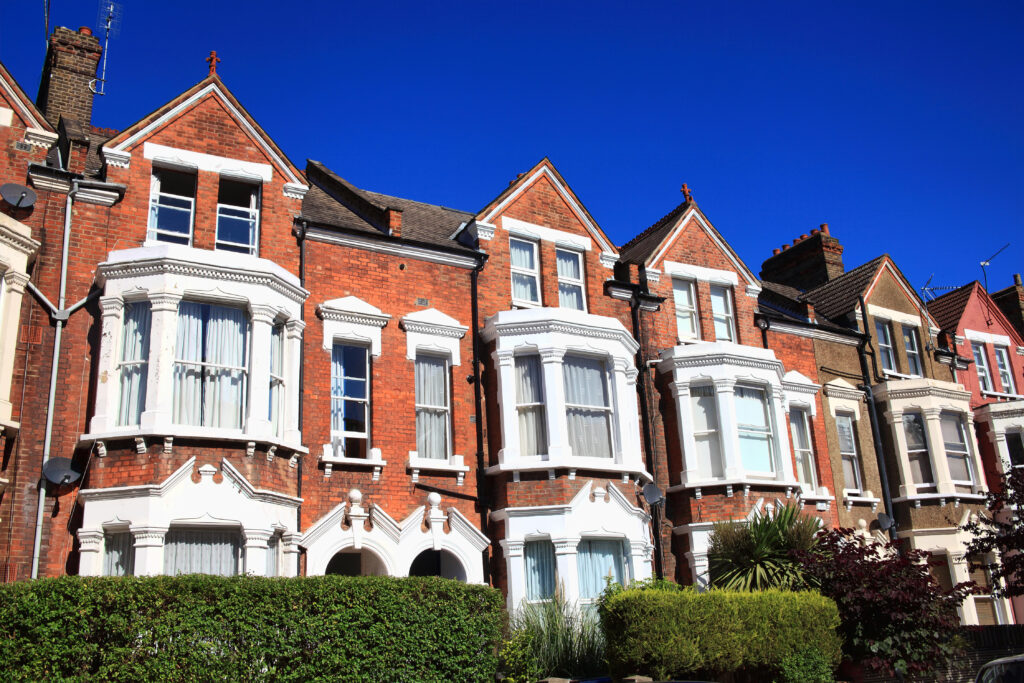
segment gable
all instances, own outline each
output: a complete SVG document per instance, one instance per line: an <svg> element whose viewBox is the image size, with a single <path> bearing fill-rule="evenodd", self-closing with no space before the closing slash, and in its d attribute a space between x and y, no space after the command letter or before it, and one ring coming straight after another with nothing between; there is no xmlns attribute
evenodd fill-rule
<svg viewBox="0 0 1024 683"><path fill-rule="evenodd" d="M0 117L0 125L7 126L13 125L16 119L25 128L34 128L53 133L53 128L47 121L2 64L0 64ZM8 109L10 113L4 112L3 109Z"/></svg>
<svg viewBox="0 0 1024 683"><path fill-rule="evenodd" d="M916 294L898 271L893 266L887 258L864 294L864 299L869 305L920 316L931 326L935 327L934 321Z"/></svg>
<svg viewBox="0 0 1024 683"><path fill-rule="evenodd" d="M713 227L700 210L694 206L683 214L676 225L655 251L646 264L648 271L661 270L668 272L679 268L679 264L686 266L694 265L735 274L736 281L731 283L735 285L742 281L749 287L760 289L760 281L725 241L717 230Z"/></svg>
<svg viewBox="0 0 1024 683"><path fill-rule="evenodd" d="M991 298L980 284L976 284L956 327L956 335L966 336L966 329L982 331L995 336L1007 337L1016 346L1024 346L1024 340L995 302Z"/></svg>

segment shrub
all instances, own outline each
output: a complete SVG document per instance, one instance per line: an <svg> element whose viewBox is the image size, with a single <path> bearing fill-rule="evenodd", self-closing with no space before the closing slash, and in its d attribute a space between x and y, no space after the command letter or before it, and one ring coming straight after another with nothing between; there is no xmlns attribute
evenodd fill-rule
<svg viewBox="0 0 1024 683"><path fill-rule="evenodd" d="M970 583L959 584L947 593L929 575L927 560L929 553L915 550L900 552L895 544L861 543L852 529L838 529L823 534L815 552L803 556L804 571L817 581L823 594L833 599L838 606L846 656L872 670L891 676L895 673L922 675L943 668L949 660L961 652L961 642L954 637L960 624L957 607L972 590Z"/></svg>
<svg viewBox="0 0 1024 683"><path fill-rule="evenodd" d="M511 623L513 641L518 638L518 644L527 643L534 667L540 676L554 676L576 678L600 675L607 671L604 652L605 644L599 620L594 610L566 602L560 591L556 591L553 599L541 603L525 604L512 616Z"/></svg>
<svg viewBox="0 0 1024 683"><path fill-rule="evenodd" d="M834 679L832 665L819 651L806 649L792 654L782 659L777 683L833 683Z"/></svg>
<svg viewBox="0 0 1024 683"><path fill-rule="evenodd" d="M801 514L800 506L786 505L770 513L758 516L748 522L725 521L715 523L709 542L709 566L712 586L736 590L763 590L769 588L803 589L809 587L799 564L793 557L793 551L810 551L814 546L821 521L816 517Z"/></svg>
<svg viewBox="0 0 1024 683"><path fill-rule="evenodd" d="M998 554L993 562L980 565L990 571L995 595L1014 597L1024 595L1024 516L1012 512L1024 508L1024 469L1015 467L1007 474L1002 474L992 486L987 498L988 515L975 516L962 528L974 536L967 549L968 556L984 557L994 552Z"/></svg>
<svg viewBox="0 0 1024 683"><path fill-rule="evenodd" d="M763 679L780 670L785 659L808 649L818 652L830 666L839 661L840 641L835 631L840 619L834 602L815 592L793 592L774 589L756 592L713 590L701 594L690 587L679 591L631 589L613 592L601 603L600 616L607 644L606 653L612 675L618 677L642 673L660 679L671 677L714 677L733 672L753 673Z"/></svg>
<svg viewBox="0 0 1024 683"><path fill-rule="evenodd" d="M58 578L0 586L0 667L6 680L192 680L491 681L496 670L496 648L503 620L502 597L497 590L436 578L339 577L279 578L193 576L174 577Z"/></svg>

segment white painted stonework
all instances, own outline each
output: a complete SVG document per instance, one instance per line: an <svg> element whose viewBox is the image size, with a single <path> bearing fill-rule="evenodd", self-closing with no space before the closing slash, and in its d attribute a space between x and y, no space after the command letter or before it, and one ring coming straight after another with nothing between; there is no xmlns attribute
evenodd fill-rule
<svg viewBox="0 0 1024 683"><path fill-rule="evenodd" d="M990 439L993 443L998 457L998 463L1002 473L1009 473L1012 467L1007 442L1007 433L1013 433L1024 434L1024 400L1019 399L1011 401L991 403L980 407L975 410L974 417L975 421L989 426L987 432Z"/></svg>
<svg viewBox="0 0 1024 683"><path fill-rule="evenodd" d="M328 351L332 350L335 343L351 343L368 346L372 357L379 357L381 353L381 342L382 328L386 326L392 316L384 313L378 308L354 296L348 296L327 301L319 305L317 310L323 321L323 348Z"/></svg>
<svg viewBox="0 0 1024 683"><path fill-rule="evenodd" d="M650 480L651 476L646 470L641 447L634 358L638 345L623 325L616 319L564 308L537 307L526 309L503 311L487 319L482 334L484 341L496 343L494 357L498 372L498 394L501 407L502 448L499 452L499 463L489 469L489 473L530 470L583 469L617 473L626 478L631 475ZM570 446L564 396L563 361L568 353L603 359L608 376L612 413L612 459L573 454ZM542 365L548 447L546 454L529 457L520 455L519 431L514 378L514 360L516 355L539 354Z"/></svg>
<svg viewBox="0 0 1024 683"><path fill-rule="evenodd" d="M267 183L271 180L273 171L270 164L256 163L159 145L151 142L143 142L143 158L173 166L227 175L235 177L257 179Z"/></svg>
<svg viewBox="0 0 1024 683"><path fill-rule="evenodd" d="M12 410L10 393L17 339L20 328L20 314L23 295L29 280L27 268L41 244L32 238L29 227L0 212L0 434L5 426L18 428L11 420Z"/></svg>
<svg viewBox="0 0 1024 683"><path fill-rule="evenodd" d="M278 566L280 576L296 576L299 534L295 533L296 512L303 499L255 488L225 459L220 464L221 483L213 481L218 469L208 464L199 469L200 483L192 482L195 460L194 456L160 484L82 490L78 496L84 507L83 522L78 534L81 544L79 573L84 576L102 575L104 563L104 533L131 532L134 540L136 575L158 575L164 572L164 537L170 527L214 528L240 531L245 542L240 565L242 573L265 575L269 538L276 533L282 534Z"/></svg>
<svg viewBox="0 0 1024 683"><path fill-rule="evenodd" d="M430 308L410 313L402 317L400 325L406 333L407 347L406 359L415 360L417 353L424 353L442 355L448 357L453 367L461 365L460 341L468 331L468 327L462 324L456 319L434 308Z"/></svg>
<svg viewBox="0 0 1024 683"><path fill-rule="evenodd" d="M362 493L354 489L349 494L347 502L339 504L303 534L301 544L306 549L307 575L323 575L333 557L341 551L360 550L371 553L382 573L391 576L408 576L413 562L422 552L429 550L446 551L456 558L461 567L461 578L469 583L484 584L482 551L491 543L463 514L453 507L441 509L441 495L432 492L426 496L426 505L418 507L401 522L397 522L378 504L363 505ZM446 524L450 527L447 533L444 528ZM428 529L423 530L424 521Z"/></svg>
<svg viewBox="0 0 1024 683"><path fill-rule="evenodd" d="M573 602L579 599L579 585L577 561L577 547L582 539L623 540L629 548L630 580L649 579L652 574L652 543L649 524L650 518L643 510L631 504L615 484L609 484L607 490L589 480L567 505L559 505L507 508L491 513L492 520L505 523L505 537L501 542L506 563L508 580L507 603L509 609L515 609L526 596L524 545L527 541L545 539L555 545L556 579L568 601Z"/></svg>

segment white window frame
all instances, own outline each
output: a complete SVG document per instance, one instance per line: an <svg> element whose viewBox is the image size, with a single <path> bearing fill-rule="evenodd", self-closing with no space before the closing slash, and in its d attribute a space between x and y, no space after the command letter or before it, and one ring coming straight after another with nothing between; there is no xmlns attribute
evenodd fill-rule
<svg viewBox="0 0 1024 683"><path fill-rule="evenodd" d="M614 388L611 381L607 358L569 352L563 358L563 368L575 358L586 360L597 360L601 365L601 374L607 401L607 405L588 404L578 404L572 403L566 398L564 407L567 423L570 410L574 409L595 412L601 412L606 415L607 433L607 440L610 460L614 461L616 448L615 436ZM571 433L567 435L567 444L572 448ZM576 455L575 448L573 454Z"/></svg>
<svg viewBox="0 0 1024 683"><path fill-rule="evenodd" d="M994 386L991 371L989 367L985 343L975 340L971 340L972 353L975 360L976 370L980 388L982 392L994 392Z"/></svg>
<svg viewBox="0 0 1024 683"><path fill-rule="evenodd" d="M845 481L845 469L844 473L844 482L846 491L858 496L864 489L864 478L859 454L857 450L856 427L856 420L853 414L838 411L835 416L837 428L837 436L841 462L849 461L851 463L855 481L851 482ZM851 442L853 450L844 452L842 448L842 439L839 433L839 420L844 420L849 422Z"/></svg>
<svg viewBox="0 0 1024 683"><path fill-rule="evenodd" d="M677 337L679 341L696 341L701 339L701 329L698 308L696 281L680 278L672 278L676 319ZM680 322L680 318L689 318L693 323L693 335L684 335ZM686 304L676 295L677 287L685 288L689 294L691 304Z"/></svg>
<svg viewBox="0 0 1024 683"><path fill-rule="evenodd" d="M360 439L365 441L366 460L370 458L370 452L372 444L371 437L372 376L371 355L370 349L364 345L358 344L343 340L338 340L332 345L331 372L331 405L330 412L331 418L330 435L333 449L335 439L340 439L344 458L354 458L347 453L344 443L346 439ZM366 389L364 398L348 397L344 392L344 381L349 375L341 375L342 394L335 395L333 386L335 382L333 357L334 349L348 347L360 349L364 354L364 365ZM364 409L364 432L357 432L345 430L343 412L341 419L341 429L334 429L333 418L335 401L341 401L343 411L345 401L361 403ZM361 379L353 376L352 379Z"/></svg>
<svg viewBox="0 0 1024 683"><path fill-rule="evenodd" d="M956 419L961 442L963 445L963 450L951 450L943 439L943 445L948 468L948 462L952 457L963 458L966 464L969 480L961 480L953 479L951 474L950 479L955 486L964 486L973 487L977 478L972 461L972 456L964 416L959 413L948 411L943 411L940 415L940 421L945 417L950 417Z"/></svg>
<svg viewBox="0 0 1024 683"><path fill-rule="evenodd" d="M143 366L147 375L147 394L148 388L149 357L152 346L152 338L150 338L150 347L145 349L142 359L134 360L124 360L124 335L126 335L127 313L127 308L132 305L145 305L150 306L150 326L152 325L152 315L151 306L148 300L133 301L129 300L124 302L125 309L122 316L121 332L122 336L119 352L119 360L117 364L118 389L119 393L123 392L123 384L125 380L125 371L132 366ZM121 412L123 406L119 406L118 414L116 418L118 427L130 427L139 425L139 421L128 422ZM141 396L143 412L145 410L146 396Z"/></svg>
<svg viewBox="0 0 1024 683"><path fill-rule="evenodd" d="M695 444L699 444L702 438L707 438L708 442L715 444L715 451L712 456L717 462L717 469L724 474L725 466L723 459L723 449L721 425L718 397L713 384L701 383L692 385L689 392L689 402L688 407L691 412L687 415L694 426L693 433ZM696 430L696 421L694 417L695 405L698 398L712 398L715 422L713 429ZM712 471L708 473L708 478L714 478L715 465L712 461ZM703 392L710 392L710 396L705 396ZM697 457L696 451L693 457Z"/></svg>
<svg viewBox="0 0 1024 683"><path fill-rule="evenodd" d="M523 544L524 594L523 601L529 604L541 604L549 602L554 598L554 594L558 591L559 579L558 575L557 558L555 554L554 544L550 537L542 538L525 538ZM544 597L530 597L529 564L529 558L528 547L532 544L546 544L545 551L549 546L553 562L554 583L551 594Z"/></svg>
<svg viewBox="0 0 1024 683"><path fill-rule="evenodd" d="M813 492L817 490L818 480L810 420L810 411L805 406L791 405L790 412L791 443L795 461L797 478L804 486L806 490ZM806 449L798 448L798 429L803 432L807 445ZM806 462L807 470L810 474L810 481L804 481L802 477L803 469L800 464L802 459Z"/></svg>
<svg viewBox="0 0 1024 683"><path fill-rule="evenodd" d="M892 321L885 319L875 318L876 335L878 339L879 358L883 371L891 374L898 373L898 368L893 339L893 330Z"/></svg>
<svg viewBox="0 0 1024 683"><path fill-rule="evenodd" d="M994 349L996 360L996 366L1002 386L1003 393L1012 395L1017 393L1016 386L1013 376L1012 366L1008 348L1003 346L994 345Z"/></svg>
<svg viewBox="0 0 1024 683"><path fill-rule="evenodd" d="M1015 468L1024 467L1024 460L1023 458L1019 464L1014 464L1012 457L1012 452L1010 448L1010 440L1015 439L1020 443L1022 455L1024 452L1024 431L1017 429L1005 431L1005 436L1007 444L1007 460L1010 465L1011 469Z"/></svg>
<svg viewBox="0 0 1024 683"><path fill-rule="evenodd" d="M452 366L450 357L442 354L420 353L414 362L414 377L417 372L416 368L421 358L428 358L443 361L444 365L443 379L444 383L443 391L445 405L441 406L420 403L415 401L415 388L413 393L414 397L415 412L418 416L421 411L438 412L443 412L445 421L444 433L445 439L445 446L442 458L435 458L435 460L446 462L451 458L453 451L453 440L451 410L451 382ZM426 455L417 451L417 458L427 459ZM417 444L420 437L417 432Z"/></svg>
<svg viewBox="0 0 1024 683"><path fill-rule="evenodd" d="M191 246L194 238L196 205L196 195L198 191L198 179L195 171L153 166L151 177L151 190L147 222L147 241L166 242ZM179 200L189 201L189 230L187 235L171 231L163 230L154 225L154 206L161 206L160 201L164 196ZM172 172L192 175L195 181L194 188L194 194L190 197L161 191L161 183L160 174L165 172ZM181 242L176 240L160 239L162 234L179 238L186 237L187 241ZM182 210L181 207L165 207L174 210Z"/></svg>
<svg viewBox="0 0 1024 683"><path fill-rule="evenodd" d="M912 377L918 377L923 376L923 360L920 350L920 342L917 326L902 324L901 331L903 335L908 367L908 374Z"/></svg>
<svg viewBox="0 0 1024 683"><path fill-rule="evenodd" d="M547 454L550 436L547 432L547 415L548 407L546 398L547 394L544 379L543 365L538 354L520 354L513 360L513 364L522 358L535 358L540 372L540 402L521 403L517 390L513 387L513 395L515 399L516 421L517 429L522 419L523 410L535 409L539 408L539 418L544 438L541 452L534 454L520 454L525 458L540 458Z"/></svg>
<svg viewBox="0 0 1024 683"><path fill-rule="evenodd" d="M924 449L911 449L907 441L907 460L909 464L912 460L912 456L922 454L928 464L932 479L930 482L917 482L913 480L913 469L907 473L908 483L914 487L915 492L921 493L920 489L937 489L937 481L936 468L932 456L933 444L929 442L928 425L924 413L916 410L902 412L900 427L906 435L906 417L916 414L921 420L924 443Z"/></svg>
<svg viewBox="0 0 1024 683"><path fill-rule="evenodd" d="M287 366L287 361L285 351L287 347L285 326L283 322L274 322L271 331L271 354L269 366L269 391L268 420L270 421L272 433L277 437L282 436L284 423L286 390L284 373ZM278 360L280 364L280 373L275 373L273 361L275 351L278 355Z"/></svg>
<svg viewBox="0 0 1024 683"><path fill-rule="evenodd" d="M223 175L219 177L218 188L218 195L220 190L220 183L229 182L241 185L251 186L250 204L248 208L237 205L223 204L218 200L216 207L216 213L217 219L216 226L215 249L225 250L254 255L258 254L259 249L261 184ZM252 221L252 228L251 243L245 244L227 241L221 237L221 218L244 218L240 216L231 216L224 213L229 211L248 212L248 219Z"/></svg>
<svg viewBox="0 0 1024 683"><path fill-rule="evenodd" d="M585 276L583 253L575 250L558 247L556 250L556 272L559 288L559 307L563 307L561 300L561 288L563 285L569 288L578 288L580 292L580 299L582 304L582 308L571 310L578 310L587 311ZM572 278L564 276L558 271L558 257L563 254L572 255L577 261L580 275L579 279Z"/></svg>
<svg viewBox="0 0 1024 683"><path fill-rule="evenodd" d="M542 306L543 294L541 287L539 249L538 242L517 237L509 236L510 252L509 260L510 266L510 283L513 305L532 307ZM533 252L534 269L529 269L512 265L511 246L514 241L530 246ZM516 298L514 281L516 274L533 278L536 284L537 300L533 301Z"/></svg>
<svg viewBox="0 0 1024 683"><path fill-rule="evenodd" d="M719 284L711 283L709 288L712 305L712 313L713 321L717 322L721 321L725 323L729 331L730 336L726 339L718 339L717 325L715 328L716 340L720 341L737 342L737 331L735 321L735 315L734 304L732 296L733 291L732 287ZM715 294L717 290L722 292L722 300L725 304L725 311L714 311Z"/></svg>
<svg viewBox="0 0 1024 683"><path fill-rule="evenodd" d="M768 445L769 452L768 456L770 469L766 471L758 470L745 470L748 476L759 478L775 478L777 470L777 465L776 461L778 446L776 439L771 392L770 387L752 384L737 383L734 390L734 400L738 398L738 391L743 390L758 391L761 395L761 404L765 416L766 426L762 427L740 423L738 415L736 421L737 437L741 439L745 434L765 439ZM737 453L740 462L742 465L743 456L741 447Z"/></svg>

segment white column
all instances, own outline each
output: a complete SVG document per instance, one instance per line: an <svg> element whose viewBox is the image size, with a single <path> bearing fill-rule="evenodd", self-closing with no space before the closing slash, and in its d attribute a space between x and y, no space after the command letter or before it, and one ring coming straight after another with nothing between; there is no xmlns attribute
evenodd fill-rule
<svg viewBox="0 0 1024 683"><path fill-rule="evenodd" d="M746 474L740 458L740 449L734 398L735 392L735 379L715 379L714 383L716 403L718 411L720 445L723 462L724 479L742 479Z"/></svg>
<svg viewBox="0 0 1024 683"><path fill-rule="evenodd" d="M79 576L101 576L103 564L103 546L104 534L102 529L83 529L79 530L77 535L80 542Z"/></svg>
<svg viewBox="0 0 1024 683"><path fill-rule="evenodd" d="M305 323L298 319L288 320L285 326L285 355L284 359L285 381L285 398L283 440L288 443L301 443L301 434L298 427L298 417L301 398L299 391L299 381L303 351L303 334Z"/></svg>
<svg viewBox="0 0 1024 683"><path fill-rule="evenodd" d="M12 405L10 401L10 393L15 351L20 328L19 322L22 296L29 279L26 274L13 270L8 270L0 279L0 341L0 422L9 421L12 414Z"/></svg>
<svg viewBox="0 0 1024 683"><path fill-rule="evenodd" d="M952 576L953 585L970 580L969 566L965 556L962 552L953 553L951 548L947 555ZM962 602L960 607L961 611L963 625L978 625L979 621L973 597L969 597Z"/></svg>
<svg viewBox="0 0 1024 683"><path fill-rule="evenodd" d="M173 413L174 387L173 369L176 352L176 342L178 307L182 295L175 293L161 292L150 295L151 313L149 367L145 408L140 420L142 428L165 432L169 431L172 424Z"/></svg>
<svg viewBox="0 0 1024 683"><path fill-rule="evenodd" d="M544 381L545 410L548 441L548 461L563 461L571 454L565 408L564 373L563 363L565 354L565 348L545 348L540 351Z"/></svg>
<svg viewBox="0 0 1024 683"><path fill-rule="evenodd" d="M552 538L555 549L557 578L563 592L563 595L568 602L574 602L579 600L579 586L577 560L579 538Z"/></svg>
<svg viewBox="0 0 1024 683"><path fill-rule="evenodd" d="M775 454L777 467L777 478L786 482L796 481L793 465L792 451L790 446L789 433L787 426L787 412L785 406L785 397L782 387L771 386L766 392L775 423L776 443L779 451ZM808 434L809 440L812 435Z"/></svg>
<svg viewBox="0 0 1024 683"><path fill-rule="evenodd" d="M637 450L633 442L630 426L630 415L635 415L638 411L635 392L630 403L629 398L629 387L626 376L626 372L630 364L627 360L619 357L611 358L612 371L611 386L612 394L610 398L613 411L613 457L617 463L632 463L636 460Z"/></svg>
<svg viewBox="0 0 1024 683"><path fill-rule="evenodd" d="M672 383L671 388L677 414L677 427L679 435L682 460L680 480L681 485L700 479L700 473L697 465L696 450L696 442L694 434L691 402L690 385L683 378L678 378Z"/></svg>
<svg viewBox="0 0 1024 683"><path fill-rule="evenodd" d="M629 457L628 462L634 462L638 465L646 467L641 436L639 396L636 388L639 372L630 362L625 372L626 382L626 394L623 398L624 405L623 409L627 418L627 443L626 452Z"/></svg>
<svg viewBox="0 0 1024 683"><path fill-rule="evenodd" d="M896 456L898 461L900 482L898 490L900 497L915 495L916 491L909 460L908 449L903 422L903 411L885 411L885 417L890 426L896 447ZM884 458L886 454L882 453L878 457Z"/></svg>
<svg viewBox="0 0 1024 683"><path fill-rule="evenodd" d="M269 550L268 543L272 534L269 530L255 529L243 529L244 539L244 568L243 573L251 575L266 576L267 554Z"/></svg>
<svg viewBox="0 0 1024 683"><path fill-rule="evenodd" d="M695 586L702 591L708 589L710 584L709 561L707 552L698 552L688 551L686 555Z"/></svg>
<svg viewBox="0 0 1024 683"><path fill-rule="evenodd" d="M131 532L134 540L135 556L135 576L152 576L164 574L164 544L167 527L151 527L131 526Z"/></svg>
<svg viewBox="0 0 1024 683"><path fill-rule="evenodd" d="M999 468L1000 472L1004 474L1010 472L1012 467L1010 459L1008 446L1005 431L996 431L994 422L989 422L990 427L989 432L989 436L993 444L998 460Z"/></svg>
<svg viewBox="0 0 1024 683"><path fill-rule="evenodd" d="M279 575L285 577L294 577L298 575L298 560L300 553L299 545L301 540L301 534L293 532L283 534L281 545L282 559L281 557L282 564L279 569Z"/></svg>
<svg viewBox="0 0 1024 683"><path fill-rule="evenodd" d="M99 298L102 314L102 323L101 342L98 363L98 378L95 402L96 411L90 423L90 432L101 433L109 431L117 425L119 404L120 380L118 365L122 343L124 301L118 296L107 296Z"/></svg>
<svg viewBox="0 0 1024 683"><path fill-rule="evenodd" d="M250 310L252 321L252 350L249 371L249 398L245 431L250 436L264 439L271 436L271 424L268 417L270 365L270 351L272 328L276 312L274 308L267 305L251 303Z"/></svg>
<svg viewBox="0 0 1024 683"><path fill-rule="evenodd" d="M971 467L974 473L974 490L977 492L983 492L988 490L988 486L985 475L985 472L976 435L974 419L972 412L968 412L965 417L965 435L971 463Z"/></svg>
<svg viewBox="0 0 1024 683"><path fill-rule="evenodd" d="M941 429L941 409L935 408L927 408L923 411L928 443L928 448L938 493L956 493L955 486L952 482Z"/></svg>
<svg viewBox="0 0 1024 683"><path fill-rule="evenodd" d="M631 563L634 575L633 580L643 580L651 578L652 574L652 556L653 546L646 541L630 541L630 547Z"/></svg>
<svg viewBox="0 0 1024 683"><path fill-rule="evenodd" d="M519 440L518 419L516 408L516 395L514 371L514 352L510 350L494 351L492 356L497 369L500 421L502 432L502 447L499 453L499 462L504 464L518 462L521 452Z"/></svg>
<svg viewBox="0 0 1024 683"><path fill-rule="evenodd" d="M525 564L524 551L524 541L511 541L504 539L500 541L506 561L507 581L507 608L510 612L518 607L520 602L526 597Z"/></svg>

